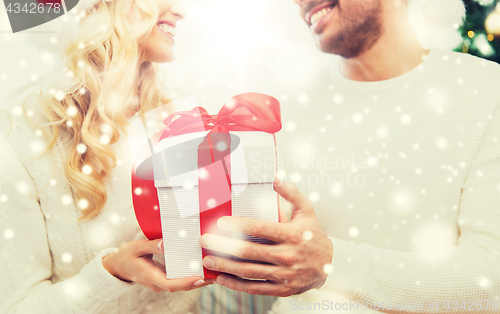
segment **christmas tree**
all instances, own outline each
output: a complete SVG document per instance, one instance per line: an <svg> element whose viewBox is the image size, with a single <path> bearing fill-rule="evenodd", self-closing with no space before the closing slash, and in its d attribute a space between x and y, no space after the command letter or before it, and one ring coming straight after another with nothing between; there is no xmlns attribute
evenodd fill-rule
<svg viewBox="0 0 500 314"><path fill-rule="evenodd" d="M463 42L454 50L457 51L467 53L500 63L500 4L499 0L464 0L466 11L466 16L463 24L458 30L463 38Z"/></svg>

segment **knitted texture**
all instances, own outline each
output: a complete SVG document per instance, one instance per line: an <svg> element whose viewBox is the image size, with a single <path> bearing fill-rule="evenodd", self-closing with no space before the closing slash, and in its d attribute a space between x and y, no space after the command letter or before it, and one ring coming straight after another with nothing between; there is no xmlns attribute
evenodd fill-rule
<svg viewBox="0 0 500 314"><path fill-rule="evenodd" d="M117 166L112 170L110 178L106 184L108 195L107 203L98 216L87 222L76 222L81 212L64 175L64 159L60 153L65 141L62 136L52 154L36 159L30 159L42 151L46 144L27 123L24 116L19 114L19 107L14 103L14 108L2 108L0 126L0 223L0 313L7 313L159 313L198 313L197 299L200 290L172 293L156 293L138 284L125 282L109 274L103 266L101 258L124 243L145 238L136 220L132 204L130 179L131 161L127 135L122 133L119 141L111 145L117 156ZM33 117L45 124L34 99L30 99L26 109L31 111ZM39 197L31 196L40 191ZM10 114L10 120L5 112Z"/></svg>
<svg viewBox="0 0 500 314"><path fill-rule="evenodd" d="M378 305L390 303L393 309L402 304L402 312L423 313L466 313L473 307L475 313L496 313L493 304L500 301L500 65L465 54L432 50L424 62L405 74L385 81L363 82L348 80L335 69L331 82L332 97L310 109L307 120L301 118L300 112L284 114L284 121L305 121L296 131L278 134L277 143L294 143L279 147L281 156L294 156L305 165L295 167L289 159L284 164L287 174L299 173L298 187L313 202L320 224L333 242L333 259L327 281L321 289L288 298L280 298L274 305L275 313L310 313L306 308L306 303L323 305L323 300L342 303L359 300ZM357 313L365 308L354 309L344 306L343 311ZM432 306L437 300L440 306L435 310ZM305 144L307 148L293 147Z"/></svg>

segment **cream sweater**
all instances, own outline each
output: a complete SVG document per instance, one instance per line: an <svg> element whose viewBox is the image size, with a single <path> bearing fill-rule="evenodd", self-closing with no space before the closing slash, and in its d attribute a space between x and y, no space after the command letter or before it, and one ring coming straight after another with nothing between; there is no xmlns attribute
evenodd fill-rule
<svg viewBox="0 0 500 314"><path fill-rule="evenodd" d="M181 313L198 312L197 300L200 290L172 293L156 293L138 284L121 281L107 272L102 264L102 257L126 242L145 238L140 229L135 217L131 198L130 183L131 162L127 134L122 134L119 141L111 145L117 156L118 161L107 184L108 200L105 207L97 217L88 222L78 223L77 219L81 213L73 194L64 176L63 159L59 151L65 140L61 140L50 156L29 160L29 158L42 151L46 143L28 126L16 105L0 113L0 292L0 313ZM36 107L36 101L32 98L27 109L32 111L34 119L41 116ZM29 197L38 191L41 197ZM9 113L12 119L12 124L9 118L5 112Z"/></svg>
<svg viewBox="0 0 500 314"><path fill-rule="evenodd" d="M284 104L283 117L285 130L276 136L282 165L287 175L313 203L320 223L333 242L333 259L327 281L321 289L288 298L280 298L274 305L274 313L325 313L336 310L357 313L389 310L387 303L395 310L400 303L401 312L428 313L500 313L500 65L465 54L432 50L420 66L396 78L375 82L358 82L347 79L335 70L330 85L317 86L318 90L331 89L331 98L311 95L310 107L288 108ZM363 300L368 307L350 307L349 300Z"/></svg>

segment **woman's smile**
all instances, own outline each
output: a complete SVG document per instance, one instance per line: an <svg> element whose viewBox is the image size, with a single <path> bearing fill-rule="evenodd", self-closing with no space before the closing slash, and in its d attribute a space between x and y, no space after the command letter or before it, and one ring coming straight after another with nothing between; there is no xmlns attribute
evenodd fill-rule
<svg viewBox="0 0 500 314"><path fill-rule="evenodd" d="M162 33L171 39L174 40L175 34L175 22L163 20L165 21L162 21L158 22L157 26Z"/></svg>

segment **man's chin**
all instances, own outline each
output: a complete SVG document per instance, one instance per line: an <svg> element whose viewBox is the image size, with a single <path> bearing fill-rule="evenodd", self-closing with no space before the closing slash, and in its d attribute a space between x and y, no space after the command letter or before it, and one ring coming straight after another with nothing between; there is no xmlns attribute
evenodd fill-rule
<svg viewBox="0 0 500 314"><path fill-rule="evenodd" d="M316 45L321 52L331 54L337 55L341 52L337 50L339 49L334 48L337 46L335 44L330 41L324 39L318 38L316 38Z"/></svg>

